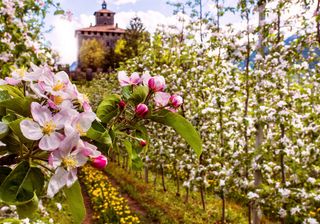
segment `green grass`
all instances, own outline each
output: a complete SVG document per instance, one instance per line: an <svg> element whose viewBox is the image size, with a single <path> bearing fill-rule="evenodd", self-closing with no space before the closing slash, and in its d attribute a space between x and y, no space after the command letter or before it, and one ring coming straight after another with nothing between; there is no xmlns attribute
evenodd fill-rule
<svg viewBox="0 0 320 224"><path fill-rule="evenodd" d="M179 223L187 224L214 223L220 223L221 215L221 200L217 197L213 195L206 195L206 211L203 211L199 192L191 192L189 195L189 199L188 204L184 202L185 191L181 192L181 196L176 196L176 186L173 180L166 178L166 184L167 192L163 191L160 178L159 176L155 188L152 182L147 184L137 175L131 174L111 162L106 169L107 174L115 179L119 185L123 193L127 193L135 200L146 210L147 214L146 220L152 220L156 223L170 224ZM226 218L227 223L234 223L238 224L247 223L246 210L237 204L227 201ZM149 177L150 181L153 182L154 175L150 172ZM150 223L150 221L146 221L142 223Z"/></svg>

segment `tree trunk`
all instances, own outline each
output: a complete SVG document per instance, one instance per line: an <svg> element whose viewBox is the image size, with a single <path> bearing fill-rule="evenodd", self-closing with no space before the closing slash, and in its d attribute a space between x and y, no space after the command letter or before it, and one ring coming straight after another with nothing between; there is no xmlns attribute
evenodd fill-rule
<svg viewBox="0 0 320 224"><path fill-rule="evenodd" d="M163 191L166 192L167 190L165 185L164 170L162 164L160 165L161 173L162 181Z"/></svg>
<svg viewBox="0 0 320 224"><path fill-rule="evenodd" d="M144 168L144 175L145 183L149 183L148 167L147 163Z"/></svg>

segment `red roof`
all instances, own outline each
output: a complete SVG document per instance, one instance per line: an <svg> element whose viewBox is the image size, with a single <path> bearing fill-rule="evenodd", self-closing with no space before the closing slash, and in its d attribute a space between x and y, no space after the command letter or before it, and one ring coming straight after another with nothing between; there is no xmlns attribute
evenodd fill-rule
<svg viewBox="0 0 320 224"><path fill-rule="evenodd" d="M76 30L76 32L81 31L79 32L84 31L98 32L109 33L125 33L125 29L114 27L116 26L110 25L95 25L97 26L86 27L88 28L83 28Z"/></svg>
<svg viewBox="0 0 320 224"><path fill-rule="evenodd" d="M100 10L95 12L94 15L96 15L96 13L109 13L114 14L116 13L107 9L102 9Z"/></svg>

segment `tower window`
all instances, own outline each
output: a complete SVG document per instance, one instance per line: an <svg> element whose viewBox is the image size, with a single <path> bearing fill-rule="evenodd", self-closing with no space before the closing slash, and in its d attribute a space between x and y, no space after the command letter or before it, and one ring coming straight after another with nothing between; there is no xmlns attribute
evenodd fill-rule
<svg viewBox="0 0 320 224"><path fill-rule="evenodd" d="M109 17L112 15L109 13L106 15Z"/></svg>
<svg viewBox="0 0 320 224"><path fill-rule="evenodd" d="M103 36L103 32L100 32L100 36Z"/></svg>
<svg viewBox="0 0 320 224"><path fill-rule="evenodd" d="M106 43L107 46L110 46L110 44L108 40Z"/></svg>
<svg viewBox="0 0 320 224"><path fill-rule="evenodd" d="M88 35L91 35L91 31L90 32L89 30Z"/></svg>
<svg viewBox="0 0 320 224"><path fill-rule="evenodd" d="M100 13L100 16L103 16L103 13Z"/></svg>

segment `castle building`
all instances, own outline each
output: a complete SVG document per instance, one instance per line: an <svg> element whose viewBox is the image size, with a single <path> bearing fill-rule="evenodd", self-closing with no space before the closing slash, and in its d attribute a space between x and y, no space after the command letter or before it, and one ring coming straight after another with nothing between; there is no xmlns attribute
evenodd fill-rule
<svg viewBox="0 0 320 224"><path fill-rule="evenodd" d="M114 19L115 13L107 9L107 4L105 0L104 0L102 4L102 8L94 13L95 18L97 23L93 26L76 30L75 33L78 43L78 63L79 61L79 54L81 46L83 40L94 39L100 40L108 48L114 48L117 40L124 36L125 30L118 27L118 24L114 24Z"/></svg>

